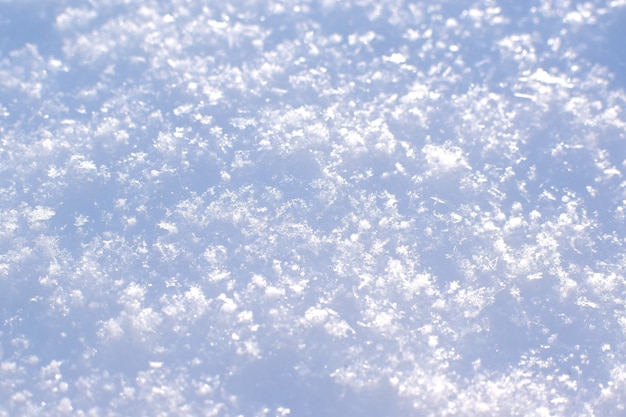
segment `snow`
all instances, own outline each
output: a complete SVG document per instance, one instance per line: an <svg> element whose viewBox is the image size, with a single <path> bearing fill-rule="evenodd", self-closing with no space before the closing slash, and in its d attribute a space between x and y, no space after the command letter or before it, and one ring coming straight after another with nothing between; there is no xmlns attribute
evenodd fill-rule
<svg viewBox="0 0 626 417"><path fill-rule="evenodd" d="M452 1L264 1L60 1L47 5L6 0L0 8L0 208L0 399L0 415L69 415L76 416L157 415L270 416L623 415L626 381L624 338L626 165L623 54L619 28L626 1L546 1L531 5L491 1L462 4Z"/></svg>

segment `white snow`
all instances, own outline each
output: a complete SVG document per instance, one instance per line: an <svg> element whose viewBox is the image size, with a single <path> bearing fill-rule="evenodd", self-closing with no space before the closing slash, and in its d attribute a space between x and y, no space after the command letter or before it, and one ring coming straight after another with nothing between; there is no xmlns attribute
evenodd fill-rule
<svg viewBox="0 0 626 417"><path fill-rule="evenodd" d="M467 415L591 416L620 414L626 399L626 362L622 341L626 334L625 289L624 80L616 34L626 1L544 1L533 5L442 1L276 1L172 2L105 1L49 6L5 0L2 7L5 41L0 42L0 275L3 327L0 336L0 415L178 415L182 416Z"/></svg>

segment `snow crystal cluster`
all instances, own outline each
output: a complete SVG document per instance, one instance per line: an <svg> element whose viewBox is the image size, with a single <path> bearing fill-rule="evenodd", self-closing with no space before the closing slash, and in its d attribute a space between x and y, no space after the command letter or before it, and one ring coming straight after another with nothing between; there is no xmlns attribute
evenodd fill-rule
<svg viewBox="0 0 626 417"><path fill-rule="evenodd" d="M0 416L609 416L626 414L626 107L623 34L626 1L370 0L58 0L47 2L4 0L0 10Z"/></svg>

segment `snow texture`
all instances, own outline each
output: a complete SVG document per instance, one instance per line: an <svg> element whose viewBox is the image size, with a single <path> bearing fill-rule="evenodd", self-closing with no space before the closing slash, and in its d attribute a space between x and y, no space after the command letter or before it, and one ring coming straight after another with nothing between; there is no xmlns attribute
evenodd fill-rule
<svg viewBox="0 0 626 417"><path fill-rule="evenodd" d="M626 411L626 97L625 0L459 1L351 0L52 0L1 0L0 15L0 416L622 416Z"/></svg>

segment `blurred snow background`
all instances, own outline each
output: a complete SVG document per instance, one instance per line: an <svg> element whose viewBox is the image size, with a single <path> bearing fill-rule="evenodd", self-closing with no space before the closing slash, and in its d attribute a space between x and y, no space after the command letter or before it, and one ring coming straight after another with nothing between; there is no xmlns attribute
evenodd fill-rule
<svg viewBox="0 0 626 417"><path fill-rule="evenodd" d="M1 0L0 15L0 416L51 416L600 416L623 415L626 404L625 312L626 100L625 0L508 1L232 0L219 1L153 0Z"/></svg>

